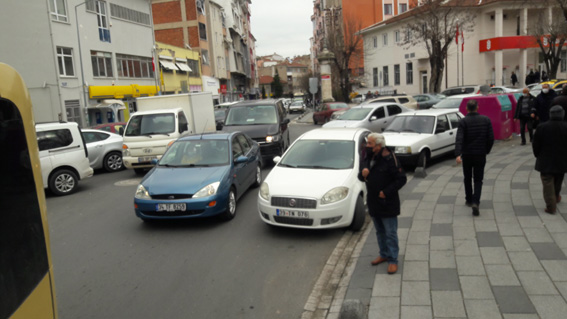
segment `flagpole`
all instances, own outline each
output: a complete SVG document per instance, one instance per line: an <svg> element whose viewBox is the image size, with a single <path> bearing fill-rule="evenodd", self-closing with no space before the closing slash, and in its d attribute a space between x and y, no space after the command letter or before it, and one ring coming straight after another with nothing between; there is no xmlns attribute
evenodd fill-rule
<svg viewBox="0 0 567 319"><path fill-rule="evenodd" d="M457 19L456 34L456 38L455 38L457 46L456 50L457 62L457 86L459 86L459 55L458 51L459 47L459 40L458 42L459 32L458 21Z"/></svg>
<svg viewBox="0 0 567 319"><path fill-rule="evenodd" d="M461 72L462 80L462 85L465 85L464 78L464 34L462 29L461 32L461 49L462 55L461 59L462 67L462 74Z"/></svg>

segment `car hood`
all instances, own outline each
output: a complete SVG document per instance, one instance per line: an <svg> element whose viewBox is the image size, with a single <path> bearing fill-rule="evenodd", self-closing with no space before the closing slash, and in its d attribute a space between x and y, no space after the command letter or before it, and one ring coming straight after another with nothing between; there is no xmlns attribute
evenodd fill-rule
<svg viewBox="0 0 567 319"><path fill-rule="evenodd" d="M423 140L432 135L430 134L408 133L383 132L387 146L410 146Z"/></svg>
<svg viewBox="0 0 567 319"><path fill-rule="evenodd" d="M254 139L260 138L264 138L268 135L276 135L279 131L279 124L268 124L264 125L245 125L223 126L222 131L232 132L239 131L244 133Z"/></svg>
<svg viewBox="0 0 567 319"><path fill-rule="evenodd" d="M230 167L228 166L196 167L184 168L171 168L158 166L146 175L142 183L150 195L163 194L194 194L202 188L207 185L214 182L221 181L225 175L229 173Z"/></svg>
<svg viewBox="0 0 567 319"><path fill-rule="evenodd" d="M349 178L358 181L355 176L350 178L351 174L358 174L351 169L338 170L318 169L304 169L275 166L265 180L269 187L270 196L290 196L320 198L331 189L340 186L348 186Z"/></svg>
<svg viewBox="0 0 567 319"><path fill-rule="evenodd" d="M361 122L362 121L348 120L333 120L323 125L323 127L346 127L344 128L353 127L359 127Z"/></svg>

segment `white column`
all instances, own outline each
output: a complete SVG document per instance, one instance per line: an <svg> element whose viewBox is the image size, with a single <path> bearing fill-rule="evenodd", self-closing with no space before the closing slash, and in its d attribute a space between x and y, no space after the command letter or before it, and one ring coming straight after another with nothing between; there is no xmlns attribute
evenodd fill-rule
<svg viewBox="0 0 567 319"><path fill-rule="evenodd" d="M502 78L503 56L503 50L495 51L495 82L494 84L498 86L502 85ZM499 8L495 10L495 37L502 37L503 33L503 9Z"/></svg>
<svg viewBox="0 0 567 319"><path fill-rule="evenodd" d="M520 49L520 68L518 76L518 80L521 87L525 87L525 81L527 74L527 49ZM520 12L520 35L524 36L527 35L528 23L528 8L523 8Z"/></svg>

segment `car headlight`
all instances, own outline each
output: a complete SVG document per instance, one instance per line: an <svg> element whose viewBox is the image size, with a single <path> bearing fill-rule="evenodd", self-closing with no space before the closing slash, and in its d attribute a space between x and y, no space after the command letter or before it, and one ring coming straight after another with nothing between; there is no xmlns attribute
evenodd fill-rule
<svg viewBox="0 0 567 319"><path fill-rule="evenodd" d="M278 135L274 135L272 136L268 136L266 137L266 141L267 143L278 142L280 140L280 136Z"/></svg>
<svg viewBox="0 0 567 319"><path fill-rule="evenodd" d="M411 154L412 152L411 147L405 146L396 146L394 152L398 154Z"/></svg>
<svg viewBox="0 0 567 319"><path fill-rule="evenodd" d="M269 199L269 188L267 183L263 182L260 187L259 195L264 199L268 201Z"/></svg>
<svg viewBox="0 0 567 319"><path fill-rule="evenodd" d="M142 184L141 184L139 185L138 186L135 194L135 198L142 199L151 199L151 197L148 192Z"/></svg>
<svg viewBox="0 0 567 319"><path fill-rule="evenodd" d="M349 190L347 187L338 187L329 191L323 196L321 200L321 204L328 204L336 202L341 200L347 197Z"/></svg>
<svg viewBox="0 0 567 319"><path fill-rule="evenodd" d="M216 194L217 191L220 184L220 182L215 182L206 186L201 189L191 197L193 198L197 198L211 196L215 194Z"/></svg>

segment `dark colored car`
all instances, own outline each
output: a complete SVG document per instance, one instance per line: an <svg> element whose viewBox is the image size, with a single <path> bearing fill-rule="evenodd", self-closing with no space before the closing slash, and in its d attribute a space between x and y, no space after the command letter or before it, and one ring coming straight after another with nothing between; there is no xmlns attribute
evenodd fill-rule
<svg viewBox="0 0 567 319"><path fill-rule="evenodd" d="M272 159L276 156L281 156L288 147L290 143L289 130L289 124L290 120L286 118L286 114L282 100L257 100L243 102L230 106L226 116L222 130L230 132L239 131L243 132L259 143L264 163L272 163Z"/></svg>
<svg viewBox="0 0 567 319"><path fill-rule="evenodd" d="M325 103L320 105L313 114L313 118L314 124L323 123L330 121L331 117L334 112L339 111L348 110L349 108L346 103L338 102L332 102L330 103Z"/></svg>
<svg viewBox="0 0 567 319"><path fill-rule="evenodd" d="M97 126L92 127L92 129L96 129L103 130L108 132L115 133L121 135L123 135L124 131L125 128L127 123L125 122L117 122L113 123L109 123L96 125Z"/></svg>
<svg viewBox="0 0 567 319"><path fill-rule="evenodd" d="M442 100L446 98L444 95L440 94L422 94L418 95L413 96L416 101L417 101L418 105L418 109L428 109Z"/></svg>

